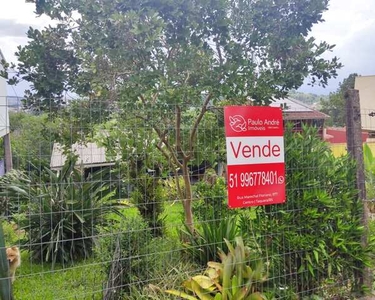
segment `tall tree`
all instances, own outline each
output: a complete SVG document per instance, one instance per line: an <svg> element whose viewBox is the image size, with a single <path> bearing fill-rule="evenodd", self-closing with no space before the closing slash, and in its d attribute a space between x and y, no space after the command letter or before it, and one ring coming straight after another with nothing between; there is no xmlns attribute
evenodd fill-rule
<svg viewBox="0 0 375 300"><path fill-rule="evenodd" d="M235 104L245 104L251 99L253 104L268 105L272 98L285 96L289 90L298 88L309 74L313 84L326 85L329 78L336 76L336 69L341 66L337 59L325 60L320 56L334 47L324 42L317 43L314 38L308 36L313 25L322 21L322 14L327 8L328 0L191 0L98 0L94 1L74 0L27 0L36 4L36 14L47 14L58 23L55 27L48 27L41 31L30 29L28 34L31 40L27 45L19 49L18 77L33 81L34 90L29 93L29 106L36 104L42 109L58 108L63 91L70 90L82 96L107 100L120 113L140 119L155 132L158 138L155 145L183 174L185 184L184 203L186 222L193 229L191 211L192 193L188 166L197 155L196 146L198 128L210 107L220 102ZM38 98L49 99L54 105L45 105Z"/></svg>
<svg viewBox="0 0 375 300"><path fill-rule="evenodd" d="M336 92L330 93L328 100L321 100L321 111L325 113L331 117L328 124L335 126L346 126L346 119L345 100L344 96L345 92L349 89L353 89L355 84L355 78L359 75L356 73L352 73L340 83L338 88Z"/></svg>

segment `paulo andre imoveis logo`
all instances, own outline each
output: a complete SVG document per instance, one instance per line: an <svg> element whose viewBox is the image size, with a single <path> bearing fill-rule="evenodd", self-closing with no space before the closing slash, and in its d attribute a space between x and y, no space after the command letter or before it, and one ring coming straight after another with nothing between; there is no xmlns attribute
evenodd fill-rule
<svg viewBox="0 0 375 300"><path fill-rule="evenodd" d="M232 116L229 116L229 123L233 131L238 132L243 132L247 130L247 123L245 119L240 115L236 115Z"/></svg>

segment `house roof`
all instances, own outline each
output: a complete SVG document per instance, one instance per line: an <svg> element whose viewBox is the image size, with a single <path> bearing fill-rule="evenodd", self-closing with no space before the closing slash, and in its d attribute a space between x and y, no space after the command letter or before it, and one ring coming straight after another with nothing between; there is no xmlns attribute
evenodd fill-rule
<svg viewBox="0 0 375 300"><path fill-rule="evenodd" d="M76 143L72 145L71 149L74 153L78 155L77 164L81 165L85 168L100 166L105 166L114 165L115 163L106 159L106 151L104 147L99 147L96 143L92 143L80 144ZM54 143L53 150L51 157L50 167L54 170L60 170L64 164L66 160L66 156L63 152L63 149L61 145L57 143Z"/></svg>
<svg viewBox="0 0 375 300"><path fill-rule="evenodd" d="M272 99L275 101L270 104L271 107L283 107L283 115L285 120L297 120L316 119L320 119L324 120L329 118L329 116L321 112L314 109L303 103L298 100L291 98L285 98L281 99Z"/></svg>

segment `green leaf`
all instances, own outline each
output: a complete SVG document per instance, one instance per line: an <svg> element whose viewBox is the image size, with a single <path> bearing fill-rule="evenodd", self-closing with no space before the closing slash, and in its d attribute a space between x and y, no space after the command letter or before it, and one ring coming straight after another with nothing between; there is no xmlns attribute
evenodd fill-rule
<svg viewBox="0 0 375 300"><path fill-rule="evenodd" d="M191 300L199 300L199 299L183 292L176 290L166 290L165 292L169 294L177 296L184 299Z"/></svg>
<svg viewBox="0 0 375 300"><path fill-rule="evenodd" d="M246 298L246 300L262 300L266 299L260 294L262 293L257 292L255 293L253 293Z"/></svg>
<svg viewBox="0 0 375 300"><path fill-rule="evenodd" d="M202 275L197 275L193 277L192 276L192 281L193 280L200 285L199 286L203 288L204 289L208 289L214 285L214 281L209 277Z"/></svg>

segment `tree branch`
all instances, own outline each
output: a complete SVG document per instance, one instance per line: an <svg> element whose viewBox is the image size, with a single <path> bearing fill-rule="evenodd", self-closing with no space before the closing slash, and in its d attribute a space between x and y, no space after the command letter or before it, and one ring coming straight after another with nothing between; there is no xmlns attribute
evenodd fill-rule
<svg viewBox="0 0 375 300"><path fill-rule="evenodd" d="M220 44L219 46L218 42L216 42L216 48L218 53L220 66L224 65L223 64L223 57L221 51Z"/></svg>
<svg viewBox="0 0 375 300"><path fill-rule="evenodd" d="M161 130L157 127L154 125L152 125L153 128L158 135L161 141L167 148L169 152L171 157L178 167L182 168L183 165L182 164L178 159L175 152L170 144L166 138L166 135L167 131L161 132Z"/></svg>
<svg viewBox="0 0 375 300"><path fill-rule="evenodd" d="M191 157L193 153L194 147L194 142L195 140L198 127L203 117L207 110L207 107L212 97L212 93L210 93L206 98L204 102L200 113L194 124L192 129L190 133L189 144L189 157Z"/></svg>
<svg viewBox="0 0 375 300"><path fill-rule="evenodd" d="M182 156L185 160L186 156L182 148L181 137L181 109L179 105L177 105L176 108L176 145L177 153L182 155Z"/></svg>

